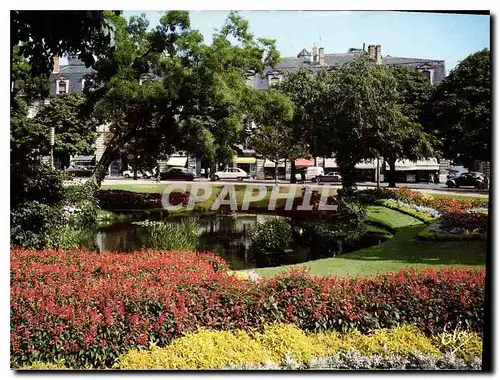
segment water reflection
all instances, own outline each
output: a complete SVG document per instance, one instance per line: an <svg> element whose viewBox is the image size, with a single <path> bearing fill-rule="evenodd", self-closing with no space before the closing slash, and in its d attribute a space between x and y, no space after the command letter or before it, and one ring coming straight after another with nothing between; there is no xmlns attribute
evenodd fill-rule
<svg viewBox="0 0 500 380"><path fill-rule="evenodd" d="M251 226L257 223L262 223L270 216L262 215L241 214L236 216L200 216L199 221L199 235L198 250L216 252L227 260L233 269L242 269L275 266L300 263L315 259L332 256L382 242L382 237L371 234L366 234L354 242L344 244L344 237L336 237L329 242L328 248L316 249L304 232L304 226L296 226L292 220L292 224L294 240L293 247L284 254L265 254L254 252L248 232ZM107 251L119 251L123 252L140 250L144 248L143 239L145 232L144 227L131 223L125 223L101 228L96 234L95 247L90 247L100 252ZM171 222L180 221L181 217L168 219Z"/></svg>

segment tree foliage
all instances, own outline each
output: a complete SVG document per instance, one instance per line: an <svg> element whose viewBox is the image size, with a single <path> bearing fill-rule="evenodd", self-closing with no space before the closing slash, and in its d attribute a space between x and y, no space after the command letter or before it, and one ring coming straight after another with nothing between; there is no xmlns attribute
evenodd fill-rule
<svg viewBox="0 0 500 380"><path fill-rule="evenodd" d="M491 161L491 59L489 49L484 49L469 56L459 63L437 87L429 103L426 115L430 132L435 134L441 139L444 156L462 163L472 168L475 160L484 161Z"/></svg>
<svg viewBox="0 0 500 380"><path fill-rule="evenodd" d="M147 31L145 16L131 18L130 22L119 16L107 14L116 31L114 54L96 65L97 71L90 79L89 97L95 99L95 113L102 122L109 123L113 136L96 170L93 180L96 184L100 183L113 155L119 147L139 136L149 135L148 146L153 152L171 153L175 149L202 153L208 159L218 161L231 161L236 144L240 141L246 117L253 105L248 100L256 90L249 88L246 84L246 76L249 71L257 72L263 70L266 64L274 65L278 57L273 40L257 39L248 31L248 22L232 11L221 29L215 32L210 45L204 44L202 34L190 28L188 12L166 12L160 21L160 25L151 31ZM150 78L140 82L143 77Z"/></svg>
<svg viewBox="0 0 500 380"><path fill-rule="evenodd" d="M57 11L51 10L47 11L13 10L11 14L10 26L11 30L11 49L17 45L22 44L20 51L23 56L29 59L31 73L34 77L47 76L51 73L53 63L52 59L53 55L73 54L78 56L89 67L95 63L95 56L101 56L106 55L112 45L113 37L113 32L109 27L102 11Z"/></svg>
<svg viewBox="0 0 500 380"><path fill-rule="evenodd" d="M55 127L55 135L54 154L66 167L69 166L69 156L79 154L89 154L93 152L96 135L97 122L91 117L86 117L82 110L85 99L82 95L76 94L65 94L50 99L50 103L42 108L40 112L35 116L35 122L41 126L41 132L48 136L51 127ZM47 137L43 145L48 153L49 145Z"/></svg>

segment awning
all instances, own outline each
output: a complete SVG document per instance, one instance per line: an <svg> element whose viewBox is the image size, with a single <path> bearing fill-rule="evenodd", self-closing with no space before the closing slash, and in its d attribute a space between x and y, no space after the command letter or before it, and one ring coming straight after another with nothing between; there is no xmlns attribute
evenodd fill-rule
<svg viewBox="0 0 500 380"><path fill-rule="evenodd" d="M314 161L311 159L299 159L295 160L295 166L298 167L310 167L314 166Z"/></svg>
<svg viewBox="0 0 500 380"><path fill-rule="evenodd" d="M256 158L254 157L236 157L234 161L237 164L255 164L256 162Z"/></svg>
<svg viewBox="0 0 500 380"><path fill-rule="evenodd" d="M355 167L357 169L376 169L376 160L366 160L356 164ZM383 161L381 160L380 159L380 163L381 167L383 165Z"/></svg>
<svg viewBox="0 0 500 380"><path fill-rule="evenodd" d="M75 161L91 161L95 159L95 156L75 156L70 160Z"/></svg>
<svg viewBox="0 0 500 380"><path fill-rule="evenodd" d="M187 161L187 157L179 156L172 156L168 159L167 164L169 166L176 166L183 167L185 166Z"/></svg>
<svg viewBox="0 0 500 380"><path fill-rule="evenodd" d="M276 166L274 162L267 160L265 160L264 167L273 168ZM284 162L279 162L281 163L277 166L280 167L285 167L285 166Z"/></svg>
<svg viewBox="0 0 500 380"><path fill-rule="evenodd" d="M325 161L325 168L337 168L337 164L335 159L331 158L326 158Z"/></svg>
<svg viewBox="0 0 500 380"><path fill-rule="evenodd" d="M431 159L429 160L419 160L415 162L407 160L397 160L395 164L395 171L416 171L421 170L434 171L438 171L440 168L438 161L435 159ZM389 164L386 164L386 170L390 170Z"/></svg>

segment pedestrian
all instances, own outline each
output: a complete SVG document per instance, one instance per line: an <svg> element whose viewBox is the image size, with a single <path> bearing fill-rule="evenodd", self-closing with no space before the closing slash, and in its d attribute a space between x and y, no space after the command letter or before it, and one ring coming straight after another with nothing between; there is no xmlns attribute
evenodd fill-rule
<svg viewBox="0 0 500 380"><path fill-rule="evenodd" d="M431 184L434 182L434 176L431 172L429 175L429 179L428 183Z"/></svg>

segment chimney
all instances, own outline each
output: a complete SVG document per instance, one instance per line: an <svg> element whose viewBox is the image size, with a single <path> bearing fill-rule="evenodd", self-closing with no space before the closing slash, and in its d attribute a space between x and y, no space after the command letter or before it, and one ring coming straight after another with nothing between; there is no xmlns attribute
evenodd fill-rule
<svg viewBox="0 0 500 380"><path fill-rule="evenodd" d="M381 45L377 45L375 48L375 59L377 64L382 64L382 58L381 49Z"/></svg>
<svg viewBox="0 0 500 380"><path fill-rule="evenodd" d="M313 63L317 63L318 61L318 48L314 45L312 49L312 61Z"/></svg>
<svg viewBox="0 0 500 380"><path fill-rule="evenodd" d="M324 49L325 48L321 47L319 49L319 63L320 65L324 65L325 61L325 58Z"/></svg>
<svg viewBox="0 0 500 380"><path fill-rule="evenodd" d="M60 69L59 58L57 55L55 55L52 57L53 61L53 68L52 72L55 73L59 73Z"/></svg>
<svg viewBox="0 0 500 380"><path fill-rule="evenodd" d="M375 55L375 45L369 45L368 48L368 53L370 57L374 59L376 58Z"/></svg>

